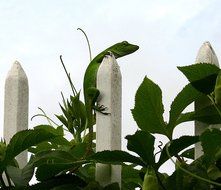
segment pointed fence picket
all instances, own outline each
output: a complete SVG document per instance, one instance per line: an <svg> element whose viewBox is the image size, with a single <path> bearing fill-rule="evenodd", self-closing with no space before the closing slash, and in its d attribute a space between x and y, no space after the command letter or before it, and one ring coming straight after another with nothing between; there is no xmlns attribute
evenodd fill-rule
<svg viewBox="0 0 221 190"><path fill-rule="evenodd" d="M107 55L103 60L97 74L97 87L100 91L100 98L98 104L107 106L107 115L100 113L96 113L96 151L109 150L121 150L121 101L122 97L121 92L121 73L118 65L113 55ZM7 143L9 142L11 137L17 132L28 128L28 107L29 93L28 80L26 75L20 64L16 61L13 65L7 76L5 84L4 116L4 137ZM105 185L113 182L117 182L121 183L121 166L116 166L101 164L96 164L96 180ZM209 42L205 42L201 47L196 58L196 63L205 63L219 65L218 60L214 51ZM209 126L204 123L196 121L195 124L195 134L198 135ZM195 102L195 110L200 109L210 103L207 99L201 99ZM20 167L23 167L27 162L27 152L24 152L17 157ZM202 153L202 149L200 144L195 145L195 158L198 158ZM220 128L220 125L214 126Z"/></svg>
<svg viewBox="0 0 221 190"><path fill-rule="evenodd" d="M121 99L122 95L121 74L120 69L113 55L107 55L103 60L99 68L97 75L97 87L100 92L100 99L97 104L103 105L108 108L105 111L109 113L108 116L98 112L96 115L96 151L109 150L121 150ZM121 185L121 166L114 165L96 164L96 180L100 182L101 185L106 185L110 183L117 182Z"/></svg>
<svg viewBox="0 0 221 190"><path fill-rule="evenodd" d="M204 63L213 64L219 67L219 64L218 59L210 43L208 42L204 42L202 46L201 46L199 50L196 58L195 63ZM195 107L195 111L203 108L204 107L205 107L212 103L211 102L208 98L202 98L196 101L194 107ZM195 121L195 135L200 135L205 129L209 127L209 125L203 122ZM197 158L201 156L203 154L201 144L199 143L198 142L195 146L195 158ZM221 125L210 125L212 127L221 128Z"/></svg>
<svg viewBox="0 0 221 190"><path fill-rule="evenodd" d="M23 130L28 129L28 115L29 91L28 80L26 75L24 71L19 62L15 61L6 78L5 85L5 89L4 110L4 138L6 141L8 143L13 135L17 132ZM24 152L17 156L17 159L20 167L22 167L26 165L27 161L27 153L25 150Z"/></svg>

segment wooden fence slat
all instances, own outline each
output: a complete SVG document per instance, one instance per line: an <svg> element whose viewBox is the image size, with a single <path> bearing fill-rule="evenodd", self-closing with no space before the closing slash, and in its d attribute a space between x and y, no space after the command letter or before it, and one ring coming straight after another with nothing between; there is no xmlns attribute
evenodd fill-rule
<svg viewBox="0 0 221 190"><path fill-rule="evenodd" d="M96 113L96 151L109 150L121 150L121 102L122 96L121 77L121 73L118 65L113 55L107 55L103 60L99 68L97 75L97 87L100 92L100 99L98 102L99 105L103 105L107 108L106 112L110 113L109 115L105 115L101 113ZM106 185L110 183L117 182L121 184L121 166L100 164L96 164L96 180L100 182L101 185Z"/></svg>
<svg viewBox="0 0 221 190"><path fill-rule="evenodd" d="M28 80L26 75L24 71L19 62L15 61L12 67L8 73L5 83L5 89L4 110L4 138L8 144L13 135L17 132L23 130L28 129L28 109L29 93ZM20 168L26 165L27 161L27 152L24 152L17 156L17 160L19 164Z"/></svg>
<svg viewBox="0 0 221 190"><path fill-rule="evenodd" d="M196 58L195 63L204 63L213 64L219 67L219 64L218 59L210 43L208 42L204 42L202 46L201 46L199 50ZM207 99L209 98L201 98L195 102L194 109L197 110L202 109L202 108L207 106L212 103ZM209 125L202 122L196 121L195 122L195 135L200 135L205 129L209 127ZM199 144L201 143L197 143L195 147L195 159L199 157L203 154L201 145ZM221 125L213 125L211 126L220 128L221 126Z"/></svg>

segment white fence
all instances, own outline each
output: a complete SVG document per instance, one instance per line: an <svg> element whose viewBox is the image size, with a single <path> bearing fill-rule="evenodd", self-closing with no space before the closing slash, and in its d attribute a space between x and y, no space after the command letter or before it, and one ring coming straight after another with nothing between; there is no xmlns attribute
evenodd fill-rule
<svg viewBox="0 0 221 190"><path fill-rule="evenodd" d="M121 74L116 61L111 55L104 58L98 71L97 82L97 86L101 93L102 98L99 103L106 106L111 114L107 115L97 113L96 146L96 151L107 150L117 150L121 149ZM4 121L4 137L8 143L10 139L17 131L23 130L28 128L28 97L29 93L28 88L28 80L24 71L19 63L15 62L10 70L6 79L5 86ZM103 185L113 182L121 182L121 166L113 166L101 164L97 164L96 171L96 179ZM196 62L204 62L218 65L218 60L209 42L205 42L201 47L196 58ZM17 157L20 167L23 167L27 162L27 152L25 152ZM204 123L199 122L195 122L195 135L199 135L206 126ZM198 109L209 104L204 100L200 100L195 103L195 109ZM195 157L198 157L202 154L201 147L198 143L196 146Z"/></svg>
<svg viewBox="0 0 221 190"><path fill-rule="evenodd" d="M219 67L219 64L218 59L210 43L209 42L205 42L200 48L197 55L195 63L208 63L213 64ZM208 126L207 124L197 121L195 121L195 134L198 135L202 133ZM199 100L195 102L195 110L200 109L209 105L211 102L207 99L202 98L202 99ZM200 144L201 143L197 143L195 147L195 158L197 158L201 156L202 154L202 148ZM213 125L213 127L221 128L221 125Z"/></svg>

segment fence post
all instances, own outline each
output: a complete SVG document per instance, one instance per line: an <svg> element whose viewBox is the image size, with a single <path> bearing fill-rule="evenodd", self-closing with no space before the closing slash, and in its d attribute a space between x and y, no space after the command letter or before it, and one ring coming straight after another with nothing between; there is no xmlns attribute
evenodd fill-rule
<svg viewBox="0 0 221 190"><path fill-rule="evenodd" d="M5 83L5 89L4 110L4 138L8 144L13 135L17 132L23 130L28 129L28 105L29 93L28 80L26 75L24 71L19 62L15 61L12 67L8 73ZM24 152L17 156L17 160L21 169L27 162L27 152Z"/></svg>
<svg viewBox="0 0 221 190"><path fill-rule="evenodd" d="M109 115L105 115L101 113L96 113L96 151L109 150L121 150L121 99L122 95L121 74L119 67L113 55L108 55L104 57L104 58L99 68L97 75L97 87L100 92L100 99L98 102L99 105L103 105L107 108L106 112L110 113ZM102 185L106 185L115 182L121 183L121 166L116 165L96 164L96 180Z"/></svg>
<svg viewBox="0 0 221 190"><path fill-rule="evenodd" d="M219 64L218 59L210 43L208 42L204 42L202 46L200 48L197 55L195 63L204 63L213 64L219 67ZM207 106L212 103L207 99L209 98L202 98L196 101L195 102L195 108L193 109L197 110L202 109L202 108ZM209 125L202 122L196 121L195 122L195 135L200 135ZM198 142L195 146L195 159L199 157L203 154L201 144L199 143ZM221 126L221 125L211 125L214 127L220 128Z"/></svg>

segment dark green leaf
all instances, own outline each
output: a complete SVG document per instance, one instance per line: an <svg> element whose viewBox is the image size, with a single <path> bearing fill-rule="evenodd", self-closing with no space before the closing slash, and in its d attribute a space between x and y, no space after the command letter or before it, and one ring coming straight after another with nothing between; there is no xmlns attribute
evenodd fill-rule
<svg viewBox="0 0 221 190"><path fill-rule="evenodd" d="M130 154L124 151L114 150L116 151L111 151L105 150L107 151L98 152L87 158L87 160L88 160L100 163L111 164L115 164L120 165L124 163L125 162L133 163L141 166L145 166L146 165L141 159Z"/></svg>
<svg viewBox="0 0 221 190"><path fill-rule="evenodd" d="M68 163L76 161L76 159L69 153L65 151L59 150L50 150L46 151L43 151L38 153L32 158L30 162L34 164L35 168L36 167L43 164L48 163Z"/></svg>
<svg viewBox="0 0 221 190"><path fill-rule="evenodd" d="M79 168L79 174L77 175L83 176L84 180L86 177L87 181L91 181L95 180L95 164L93 163L89 163L87 164L86 164L83 166Z"/></svg>
<svg viewBox="0 0 221 190"><path fill-rule="evenodd" d="M71 169L79 165L72 163L54 163L56 164L51 163L49 164L43 164L38 167L36 171L36 174L35 175L38 181L44 181L53 177L62 172L66 172L69 169Z"/></svg>
<svg viewBox="0 0 221 190"><path fill-rule="evenodd" d="M43 143L39 143L37 146L31 147L29 148L28 151L35 154L42 151L51 150L57 148L57 146L52 144L48 142L41 142Z"/></svg>
<svg viewBox="0 0 221 190"><path fill-rule="evenodd" d="M50 140L51 144L54 145L58 145L71 146L70 142L65 138L63 136L60 136L56 137Z"/></svg>
<svg viewBox="0 0 221 190"><path fill-rule="evenodd" d="M119 184L117 183L113 183L111 184L110 184L104 187L104 190L120 190Z"/></svg>
<svg viewBox="0 0 221 190"><path fill-rule="evenodd" d="M171 157L177 155L178 155L178 153L191 145L197 143L199 141L199 137L197 136L183 136L179 138L171 141L170 145L168 149ZM160 158L157 164L158 169L163 163L169 159L169 158L166 152L166 147L164 147L161 153Z"/></svg>
<svg viewBox="0 0 221 190"><path fill-rule="evenodd" d="M162 102L162 94L161 90L158 85L157 85L149 79L146 76L138 89L136 93L135 100L135 105L134 109L131 110L135 121L140 129L151 133L157 133L161 134L168 135L166 130L165 125L163 118L163 114L164 110Z"/></svg>
<svg viewBox="0 0 221 190"><path fill-rule="evenodd" d="M176 97L172 103L171 106L170 111L170 115L168 127L169 127L171 134L173 130L177 123L177 119L181 116L180 115L185 108L193 102L204 95L198 91L194 88L193 88L191 84L187 84L182 90Z"/></svg>
<svg viewBox="0 0 221 190"><path fill-rule="evenodd" d="M141 170L136 169L131 165L123 165L122 168L122 186L125 186L125 189L127 186L127 190L131 185L133 190L134 189L140 185L138 184L142 184L142 181L139 175L140 171Z"/></svg>
<svg viewBox="0 0 221 190"><path fill-rule="evenodd" d="M68 109L67 111L64 107L59 104L62 111L64 115L67 119L68 121L70 118L71 117L69 111L68 113Z"/></svg>
<svg viewBox="0 0 221 190"><path fill-rule="evenodd" d="M39 153L32 161L36 167L37 165L38 167L36 172L36 176L39 181L45 180L50 178L62 172L64 172L67 170L71 170L84 164L88 162L85 160L75 160L69 153L62 151L52 151L54 152L49 152L48 154L45 152Z"/></svg>
<svg viewBox="0 0 221 190"><path fill-rule="evenodd" d="M210 164L214 163L216 160L216 154L219 152L221 143L221 131L218 129L212 128L204 131L200 137L200 140L203 148L204 156L204 161L207 166Z"/></svg>
<svg viewBox="0 0 221 190"><path fill-rule="evenodd" d="M103 189L98 182L94 181L90 181L88 185L84 188L82 189L85 190L103 190Z"/></svg>
<svg viewBox="0 0 221 190"><path fill-rule="evenodd" d="M68 127L68 123L66 119L63 115L55 115L62 123L65 127Z"/></svg>
<svg viewBox="0 0 221 190"><path fill-rule="evenodd" d="M13 136L8 145L6 151L6 155L4 161L4 165L7 165L8 161L9 162L15 157L22 152L30 147L38 144L44 141L48 141L53 138L57 137L58 135L43 129L38 129L34 130L26 130L18 132Z"/></svg>
<svg viewBox="0 0 221 190"><path fill-rule="evenodd" d="M64 135L63 130L64 129L60 126L59 126L56 128L52 127L54 126L48 125L39 125L33 128L35 129L33 130L42 129L50 133L54 134L58 136L63 136Z"/></svg>
<svg viewBox="0 0 221 190"><path fill-rule="evenodd" d="M128 141L127 145L127 149L134 152L138 154L147 165L153 165L155 164L154 151L154 145L155 137L149 133L148 133L144 131L137 131L134 135L130 135L126 136L126 138Z"/></svg>
<svg viewBox="0 0 221 190"><path fill-rule="evenodd" d="M198 63L200 64L189 65L191 66L178 67L178 68L188 79L195 88L201 92L206 94L210 94L214 89L215 84L217 75L218 75L220 69L216 66L212 64L204 63Z"/></svg>
<svg viewBox="0 0 221 190"><path fill-rule="evenodd" d="M78 93L75 97L71 97L72 104L73 104L72 106L72 110L74 115L77 119L79 123L81 128L83 128L80 130L83 130L85 126L86 122L86 110L85 106L82 101L80 101L79 97L80 93Z"/></svg>
<svg viewBox="0 0 221 190"><path fill-rule="evenodd" d="M211 165L208 169L208 176L211 178L209 179L216 180L219 178L221 178L221 172L219 168L214 165Z"/></svg>
<svg viewBox="0 0 221 190"><path fill-rule="evenodd" d="M218 112L214 106L212 105L208 106L207 106L202 109L198 110L194 112L190 112L183 114L181 114L177 121L177 124L182 123L180 122L193 121L195 120L209 124L220 124L221 122L221 118Z"/></svg>
<svg viewBox="0 0 221 190"><path fill-rule="evenodd" d="M12 166L6 166L8 167L6 169L7 173L15 185L19 187L23 187L28 186L29 182L31 179L34 173L34 168L32 164L28 164L22 169Z"/></svg>
<svg viewBox="0 0 221 190"><path fill-rule="evenodd" d="M79 177L75 175L65 174L67 175L61 175L54 177L53 178L46 181L40 182L36 184L30 186L30 187L24 189L27 190L47 190L64 185L66 185L70 184L75 185L76 188L72 190L75 190L82 189L86 186L86 182Z"/></svg>
<svg viewBox="0 0 221 190"><path fill-rule="evenodd" d="M60 185L56 187L55 187L52 189L50 190L81 190L83 189L78 186L75 185L77 184L63 184L65 185Z"/></svg>
<svg viewBox="0 0 221 190"><path fill-rule="evenodd" d="M210 184L196 178L184 172L179 168L175 170L175 171L171 176L167 177L164 183L165 187L169 190L209 190L210 188ZM197 160L197 161L192 163L189 165L183 163L182 165L181 163L181 167L198 176L208 179L207 172L205 168L203 167L202 163Z"/></svg>
<svg viewBox="0 0 221 190"><path fill-rule="evenodd" d="M87 143L79 143L72 147L71 148L69 151L69 152L76 160L81 158L85 155L87 148Z"/></svg>

